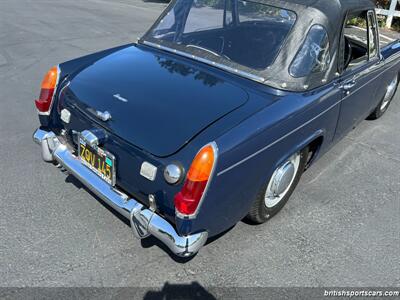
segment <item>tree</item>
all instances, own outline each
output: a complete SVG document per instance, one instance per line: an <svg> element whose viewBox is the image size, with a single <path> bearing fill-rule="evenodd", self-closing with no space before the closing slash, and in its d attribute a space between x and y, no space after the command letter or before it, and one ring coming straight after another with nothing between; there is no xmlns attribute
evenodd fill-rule
<svg viewBox="0 0 400 300"><path fill-rule="evenodd" d="M377 5L380 7L385 8L389 7L390 3L390 0L376 0Z"/></svg>

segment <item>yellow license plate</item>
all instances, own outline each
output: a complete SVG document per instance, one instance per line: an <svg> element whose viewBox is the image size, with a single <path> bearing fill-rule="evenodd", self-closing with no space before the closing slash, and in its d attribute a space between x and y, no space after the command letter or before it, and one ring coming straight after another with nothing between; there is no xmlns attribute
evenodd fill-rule
<svg viewBox="0 0 400 300"><path fill-rule="evenodd" d="M109 184L113 186L115 185L115 157L108 152L98 147L92 147L80 136L78 149L80 161L90 169L96 174Z"/></svg>

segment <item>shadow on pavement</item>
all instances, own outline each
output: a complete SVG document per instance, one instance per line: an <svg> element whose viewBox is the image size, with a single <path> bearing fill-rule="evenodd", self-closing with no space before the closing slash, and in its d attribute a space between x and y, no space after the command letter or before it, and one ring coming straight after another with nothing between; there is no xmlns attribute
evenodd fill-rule
<svg viewBox="0 0 400 300"><path fill-rule="evenodd" d="M161 291L149 291L144 295L143 299L147 300L160 299L167 300L172 299L177 300L181 299L190 300L195 300L199 299L203 300L215 300L216 298L202 286L197 282L193 282L190 284L170 284L166 282L163 287Z"/></svg>

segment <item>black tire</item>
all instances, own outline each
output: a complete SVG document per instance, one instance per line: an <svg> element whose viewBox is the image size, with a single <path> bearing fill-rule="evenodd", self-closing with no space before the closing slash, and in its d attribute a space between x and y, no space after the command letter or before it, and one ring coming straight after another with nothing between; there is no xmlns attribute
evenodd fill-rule
<svg viewBox="0 0 400 300"><path fill-rule="evenodd" d="M285 206L296 187L297 186L304 171L309 157L309 151L308 147L300 152L300 162L295 178L292 183L289 189L285 195L274 207L268 208L265 203L265 195L270 182L272 179L271 177L260 189L246 218L253 223L258 224L264 223L270 219L274 216Z"/></svg>
<svg viewBox="0 0 400 300"><path fill-rule="evenodd" d="M384 96L375 109L367 119L368 120L376 120L382 117L384 114L388 109L397 91L397 90L399 83L399 77L397 74L396 76L389 85ZM395 81L395 85L393 93L390 89L390 85L394 83ZM382 104L386 103L385 104L385 105Z"/></svg>

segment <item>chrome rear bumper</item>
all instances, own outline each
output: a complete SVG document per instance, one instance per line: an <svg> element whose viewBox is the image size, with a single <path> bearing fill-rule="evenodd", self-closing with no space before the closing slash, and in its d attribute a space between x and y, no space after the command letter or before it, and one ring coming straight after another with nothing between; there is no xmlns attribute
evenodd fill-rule
<svg viewBox="0 0 400 300"><path fill-rule="evenodd" d="M183 257L188 257L196 254L205 243L209 234L206 231L187 236L180 236L175 230L173 226L160 216L153 211L145 207L136 200L113 188L81 163L79 159L68 149L66 145L62 144L55 134L38 128L33 135L33 140L42 147L42 157L46 162L56 161L100 198L129 220L134 234L139 239L152 235L165 244L175 255Z"/></svg>

